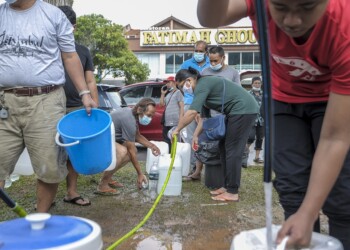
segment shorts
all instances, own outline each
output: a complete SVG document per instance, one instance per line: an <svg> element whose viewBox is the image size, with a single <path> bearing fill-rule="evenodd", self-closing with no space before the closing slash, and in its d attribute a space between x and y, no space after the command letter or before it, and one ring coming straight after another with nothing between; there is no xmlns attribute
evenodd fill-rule
<svg viewBox="0 0 350 250"><path fill-rule="evenodd" d="M47 94L28 96L17 96L11 93L4 93L5 104L9 109L9 115L7 119L0 119L0 180L5 180L7 176L11 174L20 155L25 147L27 148L36 177L46 183L58 183L65 179L67 172L66 164L67 156L64 148L59 147L55 142L55 137L57 130L57 122L65 115L66 96L62 87Z"/></svg>

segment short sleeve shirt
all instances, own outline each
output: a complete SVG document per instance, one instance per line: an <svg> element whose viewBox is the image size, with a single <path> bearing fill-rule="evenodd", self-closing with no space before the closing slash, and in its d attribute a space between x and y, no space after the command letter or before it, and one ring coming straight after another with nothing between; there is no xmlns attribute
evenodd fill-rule
<svg viewBox="0 0 350 250"><path fill-rule="evenodd" d="M115 127L115 140L118 142L124 142L126 141L135 142L136 134L138 127L136 120L132 112L132 109L128 107L124 107L126 108L122 108L115 110L111 113L111 117Z"/></svg>
<svg viewBox="0 0 350 250"><path fill-rule="evenodd" d="M32 7L23 11L14 10L6 3L0 5L0 87L30 87L50 85L59 85L65 83L65 78L64 69L61 56L61 52L75 52L74 38L73 33L73 27L63 12L56 7L40 0L37 0Z"/></svg>
<svg viewBox="0 0 350 250"><path fill-rule="evenodd" d="M165 112L165 126L175 126L178 124L179 120L180 109L179 104L181 102L183 102L184 98L180 90L176 90L175 92L167 94L167 96L165 98L166 107Z"/></svg>
<svg viewBox="0 0 350 250"><path fill-rule="evenodd" d="M76 107L81 106L83 105L81 99L79 96L78 92L75 87L68 74L65 70L65 74L66 82L64 88L67 100L67 107ZM90 52L88 48L82 45L75 43L76 51L79 57L82 64L83 70L84 72L89 71L94 71L94 67L92 59Z"/></svg>
<svg viewBox="0 0 350 250"><path fill-rule="evenodd" d="M240 82L239 78L240 80L239 72L235 69L227 65L226 66L225 68L218 71L216 71L209 67L209 68L204 69L201 73L202 76L210 75L217 76L225 77L230 80L234 83L240 86L241 86Z"/></svg>

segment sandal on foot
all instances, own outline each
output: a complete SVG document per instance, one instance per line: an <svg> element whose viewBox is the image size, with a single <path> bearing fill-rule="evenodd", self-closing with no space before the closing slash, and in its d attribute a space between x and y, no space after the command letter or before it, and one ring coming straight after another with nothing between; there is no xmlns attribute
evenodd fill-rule
<svg viewBox="0 0 350 250"><path fill-rule="evenodd" d="M120 191L111 188L111 189L104 190L102 191L103 190L98 190L98 189L93 193L95 194L105 196L110 196L119 195L120 193Z"/></svg>
<svg viewBox="0 0 350 250"><path fill-rule="evenodd" d="M233 202L239 202L239 197L237 200L233 200L227 199L221 197L215 196L211 197L213 200L218 201Z"/></svg>
<svg viewBox="0 0 350 250"><path fill-rule="evenodd" d="M198 181L202 178L198 177L192 177L191 175L189 176L182 177L184 178L181 180L186 181Z"/></svg>
<svg viewBox="0 0 350 250"><path fill-rule="evenodd" d="M219 195L226 192L228 190L224 189L225 190L221 189L217 189L217 190L210 191L210 194L213 195Z"/></svg>
<svg viewBox="0 0 350 250"><path fill-rule="evenodd" d="M253 161L256 163L264 163L264 161L263 160L259 158L255 158Z"/></svg>
<svg viewBox="0 0 350 250"><path fill-rule="evenodd" d="M91 205L91 202L89 201L87 202L83 197L79 196L71 199L65 198L62 200L67 203L71 203L71 204L79 206L87 206ZM78 201L82 201L84 203L79 203Z"/></svg>
<svg viewBox="0 0 350 250"><path fill-rule="evenodd" d="M108 185L112 188L120 188L124 187L124 185L116 181L111 181L113 182L109 182Z"/></svg>

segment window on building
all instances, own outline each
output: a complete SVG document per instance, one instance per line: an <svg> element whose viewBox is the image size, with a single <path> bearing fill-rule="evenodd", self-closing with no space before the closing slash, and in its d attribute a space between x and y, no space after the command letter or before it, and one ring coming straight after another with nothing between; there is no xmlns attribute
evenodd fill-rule
<svg viewBox="0 0 350 250"><path fill-rule="evenodd" d="M247 70L260 70L261 68L260 52L232 52L232 53L228 53L228 64L234 66L238 71Z"/></svg>
<svg viewBox="0 0 350 250"><path fill-rule="evenodd" d="M184 61L191 58L192 57L192 53L166 53L166 66L165 73L170 74L174 74L179 70L181 66Z"/></svg>
<svg viewBox="0 0 350 250"><path fill-rule="evenodd" d="M140 62L145 63L146 63L151 71L150 76L150 78L154 78L158 76L160 74L160 70L159 65L160 64L159 53L135 53L136 56Z"/></svg>

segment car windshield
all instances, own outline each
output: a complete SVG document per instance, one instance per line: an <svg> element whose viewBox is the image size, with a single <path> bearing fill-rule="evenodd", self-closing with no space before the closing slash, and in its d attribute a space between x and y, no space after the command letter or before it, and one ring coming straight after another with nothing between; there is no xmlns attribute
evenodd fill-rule
<svg viewBox="0 0 350 250"><path fill-rule="evenodd" d="M110 101L111 105L114 109L116 109L124 105L124 103L122 103L122 101L118 93L116 92L106 92L107 97L108 95L108 100Z"/></svg>

